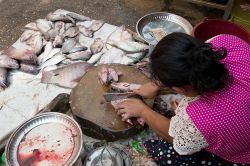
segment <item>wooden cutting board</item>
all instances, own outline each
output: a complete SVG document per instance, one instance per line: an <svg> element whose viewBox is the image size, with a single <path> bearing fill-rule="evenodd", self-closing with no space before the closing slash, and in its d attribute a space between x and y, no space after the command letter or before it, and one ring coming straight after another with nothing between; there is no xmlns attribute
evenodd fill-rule
<svg viewBox="0 0 250 166"><path fill-rule="evenodd" d="M75 118L81 126L84 134L99 139L110 141L119 140L117 139L127 138L138 133L142 128L136 121L135 119L132 119L134 125L129 125L128 123L121 121L121 117L117 115L114 109L110 103L106 102L102 94L110 89L110 86L102 86L98 79L97 74L103 65L99 65L89 70L83 77L77 86L71 91L70 98L70 103L72 112ZM131 83L142 84L146 83L150 81L150 79L137 69L133 67L119 64L108 64L107 67L111 67L117 71L122 71L123 75L119 77L119 82L126 82ZM152 107L154 100L152 99L148 99L144 101L148 106Z"/></svg>

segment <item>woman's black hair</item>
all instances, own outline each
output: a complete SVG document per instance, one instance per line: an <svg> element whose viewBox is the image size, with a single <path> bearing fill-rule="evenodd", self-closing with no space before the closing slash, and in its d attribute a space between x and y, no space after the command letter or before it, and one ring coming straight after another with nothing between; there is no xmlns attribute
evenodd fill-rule
<svg viewBox="0 0 250 166"><path fill-rule="evenodd" d="M182 33L172 33L163 38L156 46L152 53L150 57L151 61L151 75L154 80L159 80L164 86L171 87L182 87L187 85L191 85L193 89L201 93L206 92L217 90L224 87L228 79L228 72L225 66L219 61L227 56L227 52L225 48L217 49L213 48L211 44L202 42L189 35Z"/></svg>

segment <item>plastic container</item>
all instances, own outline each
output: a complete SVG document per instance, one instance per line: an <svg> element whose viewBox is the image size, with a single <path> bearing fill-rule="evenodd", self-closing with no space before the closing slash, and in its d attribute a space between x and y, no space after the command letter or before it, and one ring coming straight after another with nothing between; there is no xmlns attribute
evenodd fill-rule
<svg viewBox="0 0 250 166"><path fill-rule="evenodd" d="M246 0L238 0L234 2L234 4L233 8L231 12L231 16L230 21L231 21L242 26L248 30L249 33L250 31L250 10L244 10L241 6L247 3Z"/></svg>
<svg viewBox="0 0 250 166"><path fill-rule="evenodd" d="M203 21L195 26L192 32L192 35L196 38L200 40L205 42L207 40L217 35L222 34L230 34L238 37L250 44L250 36L249 32L242 27L234 23L227 21L219 19L211 19L205 18Z"/></svg>

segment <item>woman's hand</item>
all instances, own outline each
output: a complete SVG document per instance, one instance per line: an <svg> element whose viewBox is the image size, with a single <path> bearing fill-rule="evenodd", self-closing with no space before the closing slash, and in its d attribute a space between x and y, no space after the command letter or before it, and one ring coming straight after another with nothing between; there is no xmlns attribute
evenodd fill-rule
<svg viewBox="0 0 250 166"><path fill-rule="evenodd" d="M125 101L120 103L116 108L118 115L122 115L122 121L126 121L128 119L132 117L140 117L142 116L142 112L148 110L150 110L151 109L140 100L138 99L129 98L131 99L126 99Z"/></svg>
<svg viewBox="0 0 250 166"><path fill-rule="evenodd" d="M147 98L151 98L155 97L160 89L160 87L155 84L156 83L150 82L148 83L147 83L141 86L139 89L135 90L134 89L134 93L135 93L143 97Z"/></svg>

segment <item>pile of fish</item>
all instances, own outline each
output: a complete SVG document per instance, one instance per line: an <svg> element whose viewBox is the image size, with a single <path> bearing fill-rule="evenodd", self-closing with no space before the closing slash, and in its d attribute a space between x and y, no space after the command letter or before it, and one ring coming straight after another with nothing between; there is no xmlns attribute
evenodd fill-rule
<svg viewBox="0 0 250 166"><path fill-rule="evenodd" d="M140 61L144 57L148 47L146 44L142 43L137 34L127 29L123 26L119 27L109 35L108 39L103 39L95 37L95 33L104 25L104 21L100 20L93 20L88 17L72 12L60 9L59 9L54 12L47 15L45 19L39 19L26 25L22 34L18 40L14 44L4 51L0 52L0 90L4 90L7 86L7 70L14 69L36 75L35 79L39 79L43 83L50 83L59 85L63 87L73 88L80 77L79 73L83 74L93 65L100 64L117 63L129 65ZM92 44L88 47L82 44L86 38L92 39ZM75 79L77 80L68 80L69 78Z"/></svg>

